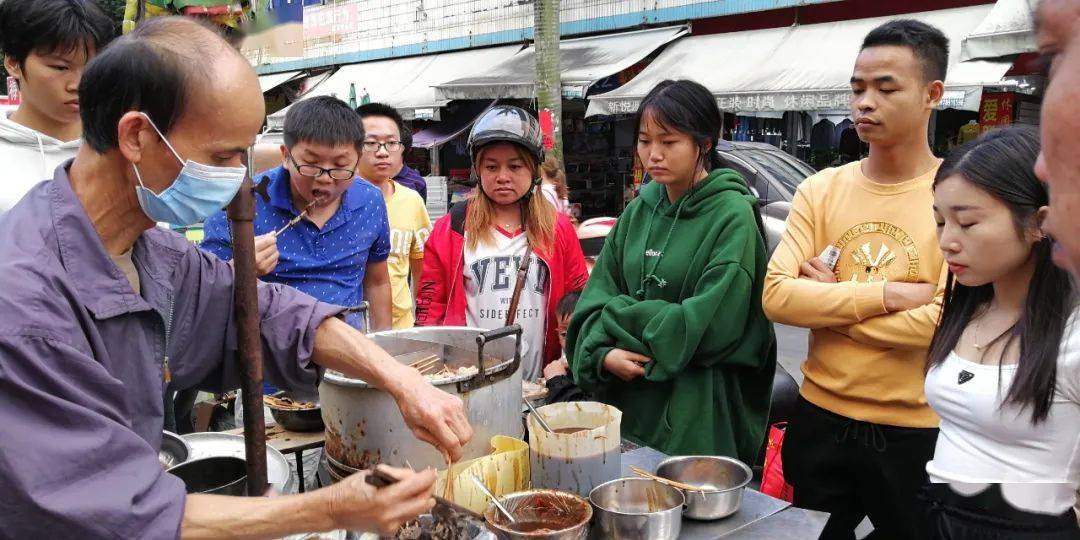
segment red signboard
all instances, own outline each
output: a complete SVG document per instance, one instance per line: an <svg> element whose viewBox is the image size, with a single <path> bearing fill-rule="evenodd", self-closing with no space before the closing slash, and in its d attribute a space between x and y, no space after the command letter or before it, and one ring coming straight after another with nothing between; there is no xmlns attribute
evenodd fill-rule
<svg viewBox="0 0 1080 540"><path fill-rule="evenodd" d="M979 122L982 132L997 127L1009 125L1013 123L1016 100L1016 94L1009 92L988 93L984 92L981 101L979 115Z"/></svg>

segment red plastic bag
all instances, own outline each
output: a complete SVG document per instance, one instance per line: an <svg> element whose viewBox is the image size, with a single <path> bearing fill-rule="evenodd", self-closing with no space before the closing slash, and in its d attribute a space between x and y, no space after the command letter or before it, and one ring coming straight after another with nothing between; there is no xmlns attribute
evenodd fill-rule
<svg viewBox="0 0 1080 540"><path fill-rule="evenodd" d="M764 464L760 491L765 494L789 502L793 502L793 489L791 485L787 484L784 478L781 451L786 430L787 422L779 422L770 426Z"/></svg>

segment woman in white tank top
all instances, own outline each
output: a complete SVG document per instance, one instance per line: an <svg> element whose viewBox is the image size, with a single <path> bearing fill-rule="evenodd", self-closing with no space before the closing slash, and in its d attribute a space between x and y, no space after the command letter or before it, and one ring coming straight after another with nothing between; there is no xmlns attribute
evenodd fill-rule
<svg viewBox="0 0 1080 540"><path fill-rule="evenodd" d="M950 269L940 324L931 344L925 388L928 402L942 419L935 454L926 467L930 482L923 494L927 502L926 538L1080 539L1073 507L1080 470L1080 332L1073 328L1074 290L1067 272L1052 263L1053 242L1038 229L1047 205L1047 191L1032 172L1039 150L1038 131L1029 127L999 129L955 150L942 165L934 182L935 210L940 245Z"/></svg>

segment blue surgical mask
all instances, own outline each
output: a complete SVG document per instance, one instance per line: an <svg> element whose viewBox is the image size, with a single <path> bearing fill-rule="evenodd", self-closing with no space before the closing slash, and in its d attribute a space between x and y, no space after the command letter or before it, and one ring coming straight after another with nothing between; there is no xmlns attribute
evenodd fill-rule
<svg viewBox="0 0 1080 540"><path fill-rule="evenodd" d="M139 184L136 188L137 197L141 208L150 219L178 226L186 226L198 223L220 210L232 200L238 191L246 174L246 167L224 167L207 165L184 159L179 155L148 115L141 112L174 155L184 165L175 180L167 189L158 194L145 187L137 166L132 164Z"/></svg>

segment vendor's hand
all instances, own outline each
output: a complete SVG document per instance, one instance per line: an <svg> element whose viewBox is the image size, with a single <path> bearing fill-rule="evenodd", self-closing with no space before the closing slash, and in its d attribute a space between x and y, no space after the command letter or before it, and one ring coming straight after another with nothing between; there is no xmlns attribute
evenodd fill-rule
<svg viewBox="0 0 1080 540"><path fill-rule="evenodd" d="M616 348L612 348L605 356L603 362L604 369L613 374L622 380L628 382L645 375L643 366L651 361L651 359L640 354Z"/></svg>
<svg viewBox="0 0 1080 540"><path fill-rule="evenodd" d="M548 380L558 376L566 376L569 370L568 361L564 358L560 358L550 363L544 367L543 372L544 378Z"/></svg>
<svg viewBox="0 0 1080 540"><path fill-rule="evenodd" d="M279 253L276 242L276 236L273 232L255 237L254 242L256 266L257 273L259 277L265 276L274 270L279 260Z"/></svg>
<svg viewBox="0 0 1080 540"><path fill-rule="evenodd" d="M405 421L416 437L447 453L454 462L461 459L464 447L472 438L473 430L465 414L462 399L437 389L414 369L413 374L404 384L404 388L396 397L397 403Z"/></svg>
<svg viewBox="0 0 1080 540"><path fill-rule="evenodd" d="M835 273L818 257L814 257L804 262L800 265L800 278L808 279L823 283L836 283Z"/></svg>
<svg viewBox="0 0 1080 540"><path fill-rule="evenodd" d="M890 312L904 311L917 308L932 302L936 291L936 285L925 283L889 282L885 284L884 299L885 308Z"/></svg>
<svg viewBox="0 0 1080 540"><path fill-rule="evenodd" d="M365 482L366 472L354 474L327 488L329 514L336 530L341 529L376 532L382 536L393 536L401 525L430 510L435 504L433 497L437 476L434 470L415 472L408 469L398 469L380 465L379 470L399 479L397 483L377 489Z"/></svg>

